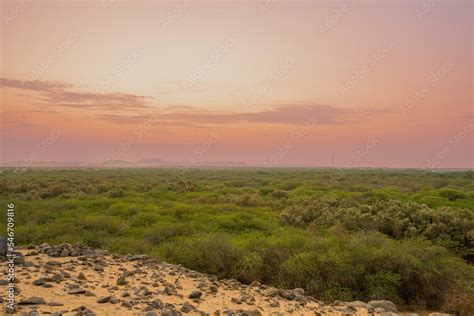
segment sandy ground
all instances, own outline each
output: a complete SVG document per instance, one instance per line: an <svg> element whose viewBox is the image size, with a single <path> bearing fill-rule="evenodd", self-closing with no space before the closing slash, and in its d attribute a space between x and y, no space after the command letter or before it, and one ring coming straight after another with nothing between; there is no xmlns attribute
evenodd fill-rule
<svg viewBox="0 0 474 316"><path fill-rule="evenodd" d="M15 273L20 291L16 296L16 303L31 297L38 297L44 299L45 303L36 305L19 305L19 312L37 311L42 315L60 311L63 315L77 315L72 310L81 306L85 306L97 315L144 315L145 308L158 298L164 305L173 303L175 310L180 311L187 302L196 308L182 315L201 315L200 311L214 315L225 315L224 311L231 309L236 316L241 311L253 312L248 315L318 315L317 310L320 315L346 315L347 307L325 306L321 303L309 300L303 303L282 298L278 295L271 297L265 294L269 290L264 286L246 286L236 282L228 284L224 281L218 281L214 278L176 266L143 260L129 261L107 255L96 258L61 257L53 258L45 254L36 254L36 251L21 249L29 266L18 265ZM67 294L72 285L92 293L84 294ZM118 302L98 303L98 298L114 295ZM357 308L352 315L378 315L363 308ZM194 290L200 290L203 295L198 299L187 298ZM7 285L3 284L0 288L5 306ZM127 273L131 274L124 276L126 284L117 285L117 279ZM46 283L34 286L33 281L46 277ZM95 271L97 261L103 267L103 271ZM130 301L135 305L131 307L123 306L123 302ZM6 265L2 263L1 274L6 275ZM247 297L245 302L234 301L242 296ZM175 290L170 296L165 289L167 287ZM146 287L148 293L138 292L141 287ZM154 310L160 315L163 305ZM50 306L51 303L59 303L61 306ZM123 292L128 292L130 296L123 297ZM85 276L85 280L79 276L81 272Z"/></svg>

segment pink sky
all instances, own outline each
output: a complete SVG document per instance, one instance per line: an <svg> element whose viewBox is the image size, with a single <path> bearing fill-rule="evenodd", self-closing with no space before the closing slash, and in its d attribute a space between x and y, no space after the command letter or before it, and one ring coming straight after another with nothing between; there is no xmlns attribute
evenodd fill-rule
<svg viewBox="0 0 474 316"><path fill-rule="evenodd" d="M257 165L328 166L334 154L336 166L474 168L473 61L473 2L468 0L434 1L256 1L22 1L4 0L1 4L0 134L1 144L0 162L21 161L33 155L37 161L72 161L99 162L108 159L136 160L154 157L174 161L231 161Z"/></svg>

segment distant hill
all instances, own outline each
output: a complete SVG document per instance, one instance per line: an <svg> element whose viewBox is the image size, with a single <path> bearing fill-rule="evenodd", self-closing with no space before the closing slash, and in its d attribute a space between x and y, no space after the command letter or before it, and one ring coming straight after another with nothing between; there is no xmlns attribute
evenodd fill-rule
<svg viewBox="0 0 474 316"><path fill-rule="evenodd" d="M107 160L102 163L103 168L104 167L137 167L137 164L135 163L123 160Z"/></svg>
<svg viewBox="0 0 474 316"><path fill-rule="evenodd" d="M151 166L155 166L170 165L177 164L175 163L163 160L159 158L151 158L149 159L143 159L136 162L137 165L146 167Z"/></svg>

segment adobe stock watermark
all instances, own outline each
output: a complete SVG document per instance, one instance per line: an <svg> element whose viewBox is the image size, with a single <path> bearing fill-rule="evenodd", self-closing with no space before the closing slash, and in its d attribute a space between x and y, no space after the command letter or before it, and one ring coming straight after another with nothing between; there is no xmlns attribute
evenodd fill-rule
<svg viewBox="0 0 474 316"><path fill-rule="evenodd" d="M438 4L439 0L423 0L421 8L418 8L416 11L416 15L418 19L422 19L425 16Z"/></svg>
<svg viewBox="0 0 474 316"><path fill-rule="evenodd" d="M14 203L8 203L7 206L7 225L6 229L7 233L7 280L8 284L7 293L7 308L11 311L15 311L15 273L15 249L14 251L15 243L15 207Z"/></svg>
<svg viewBox="0 0 474 316"><path fill-rule="evenodd" d="M173 174L178 177L182 175L186 170L188 170L199 163L201 158L215 146L223 137L220 131L212 131L208 136L207 140L203 143L199 144L194 147L191 155L182 163L176 168L173 168Z"/></svg>
<svg viewBox="0 0 474 316"><path fill-rule="evenodd" d="M174 9L167 13L166 18L162 20L160 24L162 30L166 30L169 26L177 22L191 6L191 1L189 0L183 0L179 3L175 4Z"/></svg>
<svg viewBox="0 0 474 316"><path fill-rule="evenodd" d="M325 34L328 31L332 29L345 15L347 13L351 10L357 1L358 0L346 0L328 16L327 15L323 23L322 23L319 28L321 34Z"/></svg>
<svg viewBox="0 0 474 316"><path fill-rule="evenodd" d="M316 117L310 116L306 121L304 125L290 135L290 139L283 145L278 147L278 148L264 163L264 168L270 168L274 166L280 162L294 147L298 143L304 139L310 132L313 128L313 127L319 123L319 121Z"/></svg>
<svg viewBox="0 0 474 316"><path fill-rule="evenodd" d="M276 5L280 3L280 1L278 0L264 0L259 2L257 8L259 13L263 14L268 12L269 11Z"/></svg>
<svg viewBox="0 0 474 316"><path fill-rule="evenodd" d="M339 172L344 173L346 172L346 169L357 167L359 163L363 158L367 157L372 150L380 143L380 139L378 137L374 136L370 136L367 140L364 145L363 145L359 148L351 153L351 157L348 161L344 162L339 166L337 168Z"/></svg>
<svg viewBox="0 0 474 316"><path fill-rule="evenodd" d="M232 49L239 38L237 35L232 35L227 38L224 42L217 47L212 50L209 57L207 61L201 65L198 66L188 75L186 80L182 84L182 88L186 89L190 88L197 84L205 75L221 58L228 54L231 49Z"/></svg>
<svg viewBox="0 0 474 316"><path fill-rule="evenodd" d="M353 75L340 87L339 91L341 95L345 95L349 90L353 88L371 71L378 65L393 48L393 43L390 39L384 42L383 46L378 49L371 54L370 55L366 63L365 63L353 71Z"/></svg>
<svg viewBox="0 0 474 316"><path fill-rule="evenodd" d="M44 139L35 145L35 149L21 162L20 167L23 168L27 168L31 167L34 162L38 161L40 154L46 152L48 148L58 141L63 135L63 130L59 128L55 128L50 132L49 136Z"/></svg>
<svg viewBox="0 0 474 316"><path fill-rule="evenodd" d="M443 61L443 65L441 66L434 72L429 76L425 84L419 89L413 92L407 100L405 104L401 107L400 111L402 115L406 115L409 112L414 109L417 104L421 102L432 89L436 86L438 82L448 74L455 66L454 62L450 61Z"/></svg>
<svg viewBox="0 0 474 316"><path fill-rule="evenodd" d="M33 1L31 0L18 0L16 1L17 5L13 8L11 9L8 15L4 15L3 18L5 24L8 25L11 23L21 15L29 6Z"/></svg>
<svg viewBox="0 0 474 316"><path fill-rule="evenodd" d="M152 127L156 123L158 122L159 118L157 114L152 114L144 123L136 127L133 132L133 135L128 138L127 140L123 141L119 144L118 148L114 149L111 157L106 160L119 160L125 153L129 151L131 147L137 143Z"/></svg>
<svg viewBox="0 0 474 316"><path fill-rule="evenodd" d="M67 36L45 59L31 70L29 76L24 79L23 82L26 82L38 80L50 67L56 63L58 59L62 57L65 53L67 49L71 47L78 38L78 32L70 32Z"/></svg>
<svg viewBox="0 0 474 316"><path fill-rule="evenodd" d="M442 161L444 161L453 150L467 137L471 134L474 129L474 121L467 121L464 125L454 136L450 137L447 143L438 151L434 153L433 157L426 162L425 171L429 171L429 170L437 168Z"/></svg>
<svg viewBox="0 0 474 316"><path fill-rule="evenodd" d="M256 105L258 101L265 95L266 95L271 88L276 82L280 80L289 73L289 72L295 64L295 59L292 57L288 57L286 61L275 70L270 76L270 77L265 80L262 85L259 85L245 101L243 105L243 110L248 110L252 106Z"/></svg>
<svg viewBox="0 0 474 316"><path fill-rule="evenodd" d="M118 79L127 71L129 70L131 66L135 63L140 56L139 52L135 51L132 51L116 66L113 69L107 76L107 78L99 84L97 89L93 89L96 94L101 94L111 87L112 84Z"/></svg>

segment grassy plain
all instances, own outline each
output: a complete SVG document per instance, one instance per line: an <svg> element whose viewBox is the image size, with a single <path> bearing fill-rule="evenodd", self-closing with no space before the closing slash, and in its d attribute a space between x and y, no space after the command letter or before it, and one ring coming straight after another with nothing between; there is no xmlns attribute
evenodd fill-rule
<svg viewBox="0 0 474 316"><path fill-rule="evenodd" d="M0 177L0 190L4 203L15 203L16 220L15 239L18 244L79 242L121 253L145 253L164 261L181 264L189 268L244 282L258 281L286 288L302 287L310 294L324 301L387 299L399 304L467 313L473 312L474 286L474 171L433 173L411 170L400 170L260 169L244 168L222 169L163 169L90 169L48 170L32 169L21 172L3 168ZM0 219L4 228L6 218Z"/></svg>

